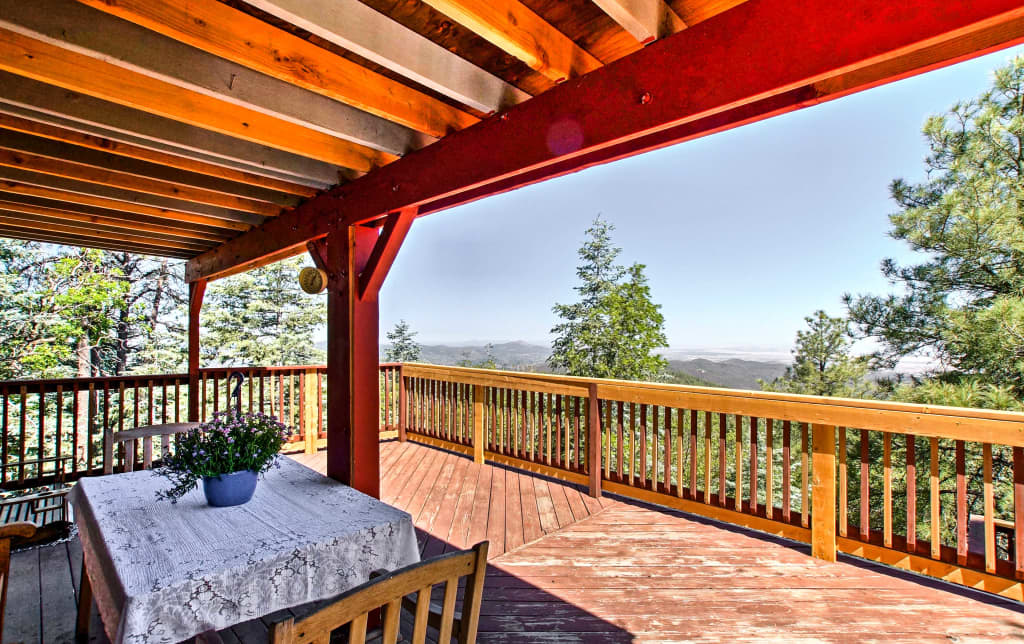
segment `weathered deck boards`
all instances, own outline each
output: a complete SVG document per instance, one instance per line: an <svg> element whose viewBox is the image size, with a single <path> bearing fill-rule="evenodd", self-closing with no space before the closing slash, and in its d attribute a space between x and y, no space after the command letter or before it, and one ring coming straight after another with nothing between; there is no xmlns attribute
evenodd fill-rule
<svg viewBox="0 0 1024 644"><path fill-rule="evenodd" d="M590 497L579 487L542 478L526 472L490 465L476 465L470 458L411 442L386 441L381 443L382 501L410 512L416 525L422 556L429 557L455 549L466 548L484 539L490 539L490 559L570 525L619 502L606 498L598 500ZM322 451L312 455L296 454L292 458L322 473L326 473L326 454Z"/></svg>
<svg viewBox="0 0 1024 644"><path fill-rule="evenodd" d="M568 486L504 468L474 465L466 458L413 443L382 444L383 498L413 513L427 554L471 543L485 536L502 541L501 554L491 560L484 596L480 640L487 642L622 642L656 640L895 641L1003 641L1024 639L1024 606L921 577L907 575L845 557L833 564L810 558L807 548L717 523L637 503L604 500L605 507ZM74 542L18 553L13 559L5 642L71 642L80 550ZM226 642L266 642L265 623L251 622L224 633ZM506 546L527 541L527 529L544 535L513 550ZM322 468L322 455L299 459ZM94 642L106 642L94 620ZM536 507L523 514L524 499L533 499Z"/></svg>

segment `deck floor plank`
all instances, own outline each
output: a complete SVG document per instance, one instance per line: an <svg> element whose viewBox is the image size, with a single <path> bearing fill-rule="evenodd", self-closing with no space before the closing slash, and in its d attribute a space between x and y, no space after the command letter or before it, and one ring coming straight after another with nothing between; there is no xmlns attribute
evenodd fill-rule
<svg viewBox="0 0 1024 644"><path fill-rule="evenodd" d="M610 497L591 499L581 488L505 467L473 464L468 457L411 442L389 441L381 444L384 499L413 514L424 554L491 539L491 557L481 610L480 642L627 642L695 640L774 641L1003 641L1024 639L1024 605L844 557L836 564L810 558L807 547L664 509ZM72 616L81 556L80 545L75 541L14 553L5 642L69 642L74 620L55 617L59 607ZM256 620L221 633L227 644L262 644L267 639L266 620ZM301 455L297 460L323 472L325 456ZM94 619L91 643L106 644L98 619Z"/></svg>

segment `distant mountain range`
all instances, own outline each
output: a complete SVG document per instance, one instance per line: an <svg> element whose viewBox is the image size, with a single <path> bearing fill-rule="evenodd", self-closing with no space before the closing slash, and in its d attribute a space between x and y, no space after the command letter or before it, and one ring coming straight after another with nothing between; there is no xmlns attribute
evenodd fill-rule
<svg viewBox="0 0 1024 644"><path fill-rule="evenodd" d="M456 365L460 363L479 364L492 357L499 368L522 371L549 372L546 362L551 349L542 345L518 341L485 345L421 345L421 362L443 365ZM760 389L758 379L771 380L783 374L787 365L781 362L731 358L723 360L713 360L705 358L669 359L669 370L676 374L676 380L682 382L742 389ZM386 352L387 344L381 347L382 359Z"/></svg>

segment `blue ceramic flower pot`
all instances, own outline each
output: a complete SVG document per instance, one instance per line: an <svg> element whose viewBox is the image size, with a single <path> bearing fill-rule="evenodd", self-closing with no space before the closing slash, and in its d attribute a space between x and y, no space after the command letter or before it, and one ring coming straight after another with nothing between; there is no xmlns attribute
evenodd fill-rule
<svg viewBox="0 0 1024 644"><path fill-rule="evenodd" d="M235 506L248 502L254 494L258 478L258 473L250 470L243 470L227 474L211 477L203 477L203 488L205 496L209 505L219 507Z"/></svg>

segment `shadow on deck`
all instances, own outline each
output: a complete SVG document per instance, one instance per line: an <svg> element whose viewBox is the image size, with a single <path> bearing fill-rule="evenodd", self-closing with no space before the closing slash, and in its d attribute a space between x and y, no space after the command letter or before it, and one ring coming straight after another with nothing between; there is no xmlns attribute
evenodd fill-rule
<svg viewBox="0 0 1024 644"><path fill-rule="evenodd" d="M474 464L468 457L410 442L388 441L381 445L383 500L408 511L414 517L424 558L490 538L492 553L482 608L480 641L503 642L622 642L652 640L912 641L1003 640L1024 638L1024 607L1020 604L846 557L834 564L812 559L805 546L647 504L615 499L593 500L575 486L509 468ZM17 553L13 562L5 642L71 642L80 550L75 541ZM237 626L224 636L228 642L266 642L266 626L259 621ZM294 457L314 469L325 470L324 454ZM94 619L93 636L100 632Z"/></svg>

